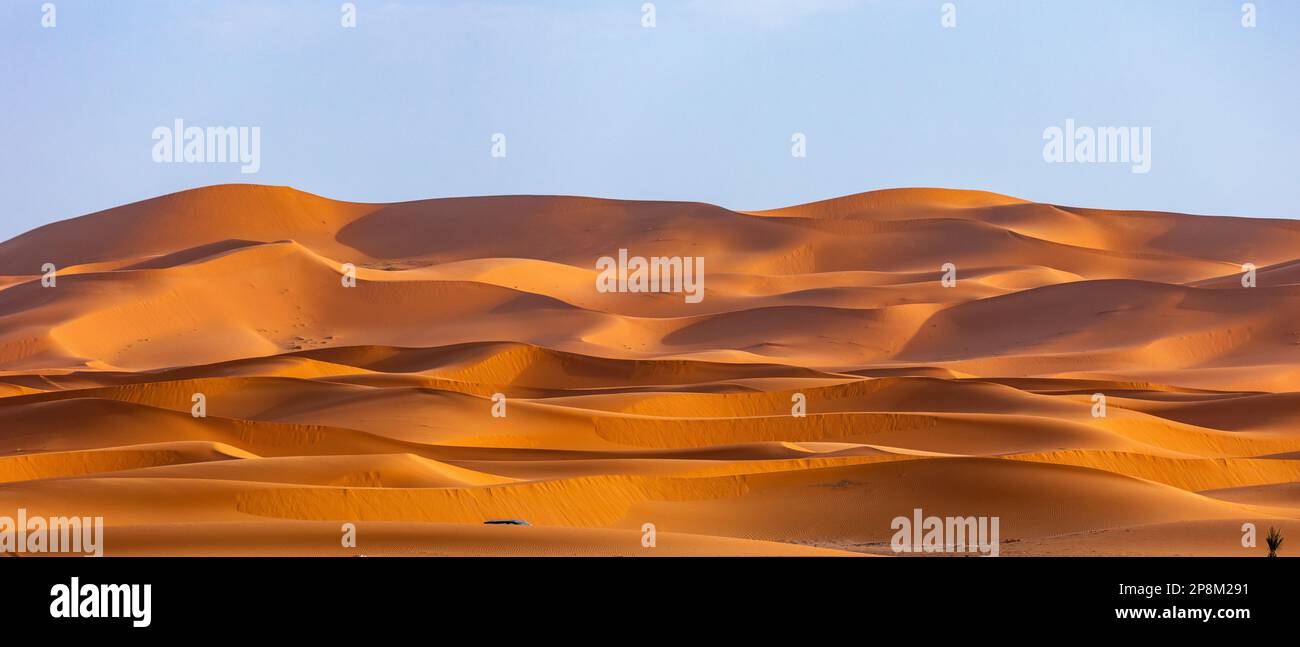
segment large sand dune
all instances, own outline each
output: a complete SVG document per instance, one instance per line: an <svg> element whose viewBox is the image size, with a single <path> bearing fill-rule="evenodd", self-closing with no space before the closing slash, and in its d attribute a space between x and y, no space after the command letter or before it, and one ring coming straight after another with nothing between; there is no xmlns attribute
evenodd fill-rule
<svg viewBox="0 0 1300 647"><path fill-rule="evenodd" d="M1004 554L1263 555L1241 544L1243 522L1300 533L1300 222L1059 207L982 192L924 189L880 191L769 211L741 213L706 204L527 196L445 199L392 204L343 203L281 187L230 185L188 191L58 222L0 244L0 515L104 516L106 554L295 555L890 555L891 520L920 508L929 516L999 516ZM691 304L679 293L599 292L596 261L621 249L640 256L704 257L705 299ZM357 526L357 547L340 543L345 522ZM206 397L206 417L190 414L196 392ZM55 287L41 283L45 263L58 267ZM356 266L355 288L340 281L344 263ZM940 283L947 262L956 266L956 287ZM1257 268L1254 288L1241 285L1246 262ZM483 526L499 519L526 519L532 526ZM1096 393L1106 394L1106 416L1093 416ZM647 522L657 528L654 548L642 545ZM497 393L505 397L506 417L492 415ZM790 415L801 393L807 417Z"/></svg>

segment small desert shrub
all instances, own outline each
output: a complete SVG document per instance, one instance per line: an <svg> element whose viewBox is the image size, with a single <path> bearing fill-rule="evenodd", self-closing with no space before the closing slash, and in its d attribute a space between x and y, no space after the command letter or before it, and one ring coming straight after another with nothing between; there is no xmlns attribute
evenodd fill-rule
<svg viewBox="0 0 1300 647"><path fill-rule="evenodd" d="M1283 543L1283 538L1278 528L1270 527L1266 538L1266 542L1269 548L1268 557L1277 557L1277 551Z"/></svg>

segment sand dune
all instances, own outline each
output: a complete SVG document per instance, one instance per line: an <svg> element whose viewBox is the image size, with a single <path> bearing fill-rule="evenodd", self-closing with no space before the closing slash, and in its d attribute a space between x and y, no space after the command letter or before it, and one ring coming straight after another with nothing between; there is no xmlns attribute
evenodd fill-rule
<svg viewBox="0 0 1300 647"><path fill-rule="evenodd" d="M1040 204L984 192L925 189L879 191L767 211L739 212L706 204L541 196L459 198L388 204L344 203L282 187L227 185L187 191L47 225L0 244L0 514L104 516L108 555L890 555L893 517L913 514L999 517L1004 554L1263 555L1240 544L1242 523L1300 533L1300 222L1099 210ZM679 293L598 292L596 259L621 249L640 256L700 256L706 260L704 300L691 304ZM58 266L56 287L41 284L44 263ZM341 543L344 523L357 528L356 546ZM956 286L940 282L947 262L956 266ZM530 526L484 526L499 519L526 519ZM1255 288L1241 283L1246 263L1255 266ZM192 416L195 393L204 395L205 416ZM1094 416L1097 393L1106 395L1106 415ZM342 284L348 264L355 269L355 288Z"/></svg>

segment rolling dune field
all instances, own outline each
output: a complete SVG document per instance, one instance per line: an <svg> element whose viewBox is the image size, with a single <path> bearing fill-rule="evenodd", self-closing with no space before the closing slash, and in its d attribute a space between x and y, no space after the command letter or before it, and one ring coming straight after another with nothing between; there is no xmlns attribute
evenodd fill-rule
<svg viewBox="0 0 1300 647"><path fill-rule="evenodd" d="M387 204L343 203L281 186L220 185L168 195L44 226L0 244L0 514L104 517L106 555L891 555L892 519L913 514L999 517L1002 555L1262 555L1265 528L1300 536L1300 221L1067 208L975 191L908 189L879 191L768 211L738 212L706 204L540 196L458 198ZM598 260L623 250L644 257L703 258L703 298L694 304L680 292L601 292ZM1261 549L1242 547L1242 523L1258 525ZM356 547L340 541L345 522L356 527ZM1242 285L1247 262L1255 268L1252 288ZM488 520L524 520L530 525L484 525Z"/></svg>

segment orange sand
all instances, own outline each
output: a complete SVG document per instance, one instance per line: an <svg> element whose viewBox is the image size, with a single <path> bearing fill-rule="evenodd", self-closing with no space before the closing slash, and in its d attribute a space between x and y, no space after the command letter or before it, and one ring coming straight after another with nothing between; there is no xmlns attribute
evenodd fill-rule
<svg viewBox="0 0 1300 647"><path fill-rule="evenodd" d="M1262 555L1267 526L1300 535L1300 222L1065 208L980 192L925 189L880 191L766 212L741 213L705 204L520 196L371 204L337 202L284 187L230 185L187 191L52 224L0 244L0 515L104 516L107 555L888 555L893 516L999 515L1004 554ZM691 305L678 294L599 293L594 261L621 248L642 256L704 256L705 300ZM1261 548L1241 547L1243 522L1258 524ZM1247 261L1258 267L1258 287L1243 289L1237 276ZM344 262L358 267L355 289L339 284ZM58 266L57 287L42 288L40 267ZM1092 417L1093 393L1107 394L1107 417ZM341 546L343 523L357 525L357 547ZM190 416L193 393L207 398L207 418ZM944 263L956 264L958 286L939 284ZM493 393L507 396L507 417L492 417ZM806 396L807 418L790 416L795 393ZM482 525L487 519L526 519L530 527ZM641 545L646 522L658 530L654 548Z"/></svg>

